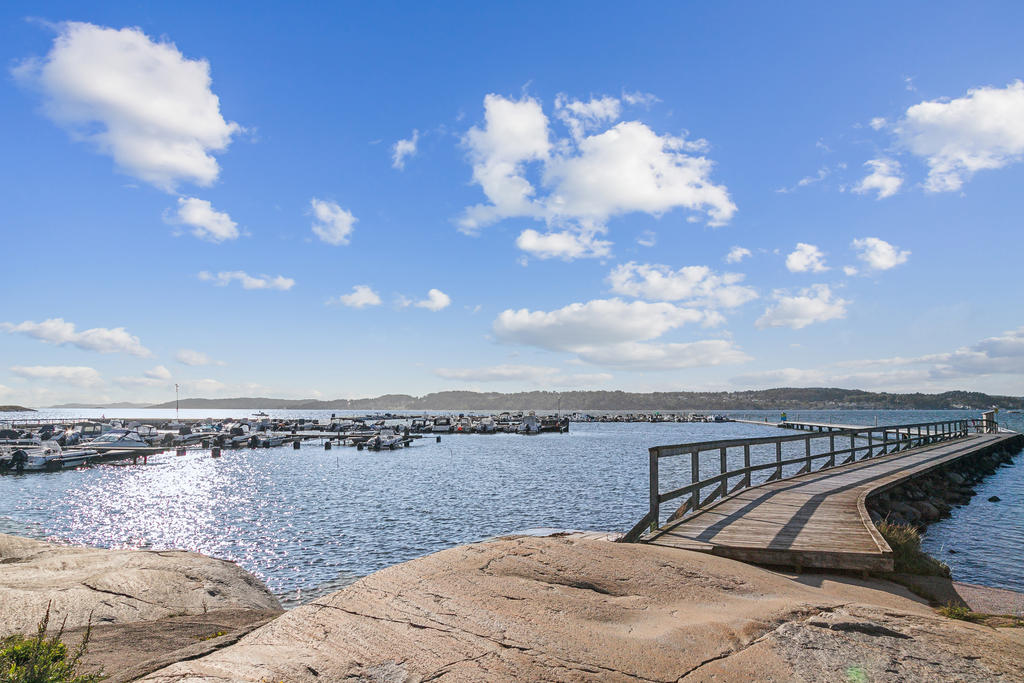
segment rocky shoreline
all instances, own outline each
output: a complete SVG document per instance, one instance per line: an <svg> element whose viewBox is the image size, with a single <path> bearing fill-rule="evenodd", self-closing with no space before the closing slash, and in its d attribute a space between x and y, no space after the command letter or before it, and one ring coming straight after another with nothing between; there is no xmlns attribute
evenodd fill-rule
<svg viewBox="0 0 1024 683"><path fill-rule="evenodd" d="M788 574L705 554L647 545L612 543L593 534L564 534L547 537L509 537L450 549L379 571L346 588L285 613L262 584L232 563L185 552L105 550L60 546L0 534L0 628L10 632L30 630L49 603L58 623L66 618L68 645L74 645L91 618L94 627L85 666L103 670L115 681L210 681L643 680L647 681L848 680L855 675L870 680L1013 680L1024 667L1024 628L997 628L945 618L907 588L886 580L824 574Z"/></svg>
<svg viewBox="0 0 1024 683"><path fill-rule="evenodd" d="M922 531L931 523L951 515L953 508L967 505L977 493L973 487L1002 467L1013 466L1015 458L1024 447L1024 434L1004 445L986 450L948 465L934 469L909 481L885 490L881 490L868 497L865 503L869 515L876 525L885 520L891 523L912 526Z"/></svg>

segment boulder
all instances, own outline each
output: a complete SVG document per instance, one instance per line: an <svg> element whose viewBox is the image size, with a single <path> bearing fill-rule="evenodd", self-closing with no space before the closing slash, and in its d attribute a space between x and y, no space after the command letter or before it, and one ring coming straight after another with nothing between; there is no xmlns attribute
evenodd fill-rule
<svg viewBox="0 0 1024 683"><path fill-rule="evenodd" d="M909 504L900 502L892 505L892 510L900 515L905 520L911 524L914 524L920 520L921 516L920 512Z"/></svg>
<svg viewBox="0 0 1024 683"><path fill-rule="evenodd" d="M844 680L931 680L985 681L1016 678L1024 665L1024 654L1017 641L992 629L940 617L903 588L890 583L822 574L789 576L720 557L654 545L624 544L570 537L501 539L447 550L374 573L343 590L294 609L231 645L198 659L178 663L149 675L145 680L162 683L245 681L364 681L649 680L653 681Z"/></svg>
<svg viewBox="0 0 1024 683"><path fill-rule="evenodd" d="M909 504L920 514L922 521L929 522L937 521L941 515L939 510L929 502L921 500Z"/></svg>
<svg viewBox="0 0 1024 683"><path fill-rule="evenodd" d="M946 479L951 483L955 485L961 485L965 484L965 478L955 472L950 471L945 474Z"/></svg>
<svg viewBox="0 0 1024 683"><path fill-rule="evenodd" d="M988 498L988 502L1000 502L1001 498L995 495Z"/></svg>
<svg viewBox="0 0 1024 683"><path fill-rule="evenodd" d="M216 610L229 609L280 610L280 603L260 581L231 562L182 551L111 550L56 545L0 533L0 636L17 632L32 632L50 605L51 625L64 623L69 630L87 624L91 616L93 624L121 624L162 618L177 615L197 615Z"/></svg>

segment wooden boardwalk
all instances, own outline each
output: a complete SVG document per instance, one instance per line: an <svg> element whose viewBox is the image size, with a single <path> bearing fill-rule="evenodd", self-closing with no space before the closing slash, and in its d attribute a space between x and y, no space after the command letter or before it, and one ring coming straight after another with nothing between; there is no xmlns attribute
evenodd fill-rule
<svg viewBox="0 0 1024 683"><path fill-rule="evenodd" d="M868 495L891 487L929 470L1019 436L1002 433L975 435L838 466L748 488L644 536L640 542L706 552L739 560L768 564L822 568L891 571L893 563L891 551L867 515L864 502Z"/></svg>

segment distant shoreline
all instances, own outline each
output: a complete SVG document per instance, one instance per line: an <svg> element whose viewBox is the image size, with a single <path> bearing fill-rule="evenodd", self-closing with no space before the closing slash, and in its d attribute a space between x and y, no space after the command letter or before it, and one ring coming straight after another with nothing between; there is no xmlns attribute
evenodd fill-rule
<svg viewBox="0 0 1024 683"><path fill-rule="evenodd" d="M990 395L977 392L953 391L935 394L911 393L904 394L832 388L777 388L755 391L719 392L668 392L636 393L617 391L541 391L509 393L459 391L435 392L418 397L404 394L388 394L372 398L324 400L257 397L241 397L217 399L189 398L154 405L124 402L111 404L73 403L50 406L54 409L168 409L339 410L480 410L513 411L526 408L535 410L588 411L606 410L629 411L786 410L978 410L996 406L1006 409L1024 409L1024 397Z"/></svg>

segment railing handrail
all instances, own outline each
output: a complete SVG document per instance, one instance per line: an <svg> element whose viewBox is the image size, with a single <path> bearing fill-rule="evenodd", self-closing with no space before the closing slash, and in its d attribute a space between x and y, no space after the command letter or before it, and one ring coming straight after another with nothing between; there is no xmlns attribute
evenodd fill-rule
<svg viewBox="0 0 1024 683"><path fill-rule="evenodd" d="M849 456L839 464L855 463L859 452L867 452L860 460L904 450L921 445L965 437L974 429L978 431L993 431L998 427L994 419L960 418L937 421L840 429L825 431L808 431L793 435L728 439L649 447L650 488L648 513L620 540L633 542L648 529L655 530L660 524L660 504L687 495L691 498L678 509L676 516L695 512L710 502L731 495L741 489L752 487L751 474L771 469L776 471L758 485L836 466L836 456ZM691 457L691 483L664 493L660 492L659 459L687 454ZM719 451L719 473L700 479L700 455L709 451ZM751 446L775 444L775 460L754 464L750 462ZM804 455L782 459L782 444L802 441L806 443ZM744 466L728 469L728 449L743 447ZM810 443L820 439L829 439L829 450L814 454ZM798 473L785 475L782 467L804 464ZM836 448L835 439L849 438L849 447ZM701 489L717 485L708 498L701 499ZM825 458L829 460L817 470L813 470L814 462ZM729 479L741 476L740 482L730 489ZM858 446L857 439L867 442Z"/></svg>
<svg viewBox="0 0 1024 683"><path fill-rule="evenodd" d="M732 447L746 445L758 445L779 442L798 441L806 439L811 433L817 437L837 436L873 432L921 427L939 424L962 422L984 422L976 418L956 418L956 419L928 422L891 425L870 426L854 428L839 428L826 432L817 432L809 431L791 435L781 436L757 437L717 440L658 446L651 447L649 450L658 452L658 457L667 457L691 453L694 449L705 450L716 450L722 447ZM665 453L669 449L678 450L678 452ZM769 423L765 426L775 426Z"/></svg>

